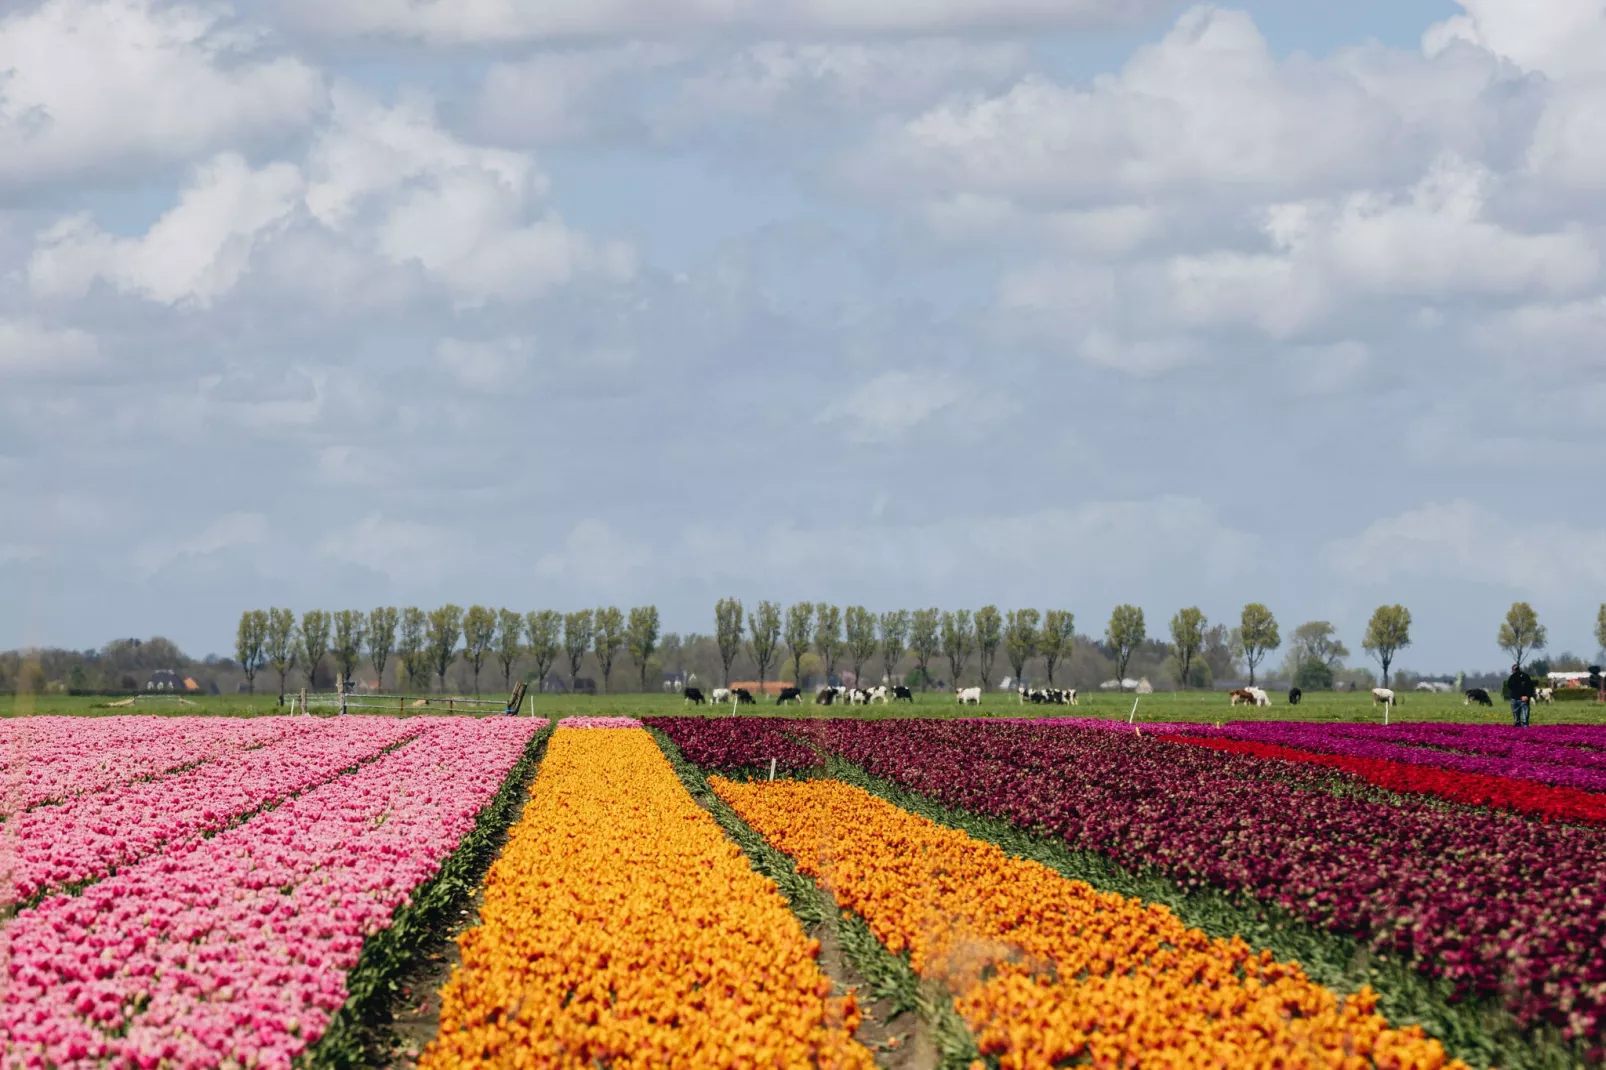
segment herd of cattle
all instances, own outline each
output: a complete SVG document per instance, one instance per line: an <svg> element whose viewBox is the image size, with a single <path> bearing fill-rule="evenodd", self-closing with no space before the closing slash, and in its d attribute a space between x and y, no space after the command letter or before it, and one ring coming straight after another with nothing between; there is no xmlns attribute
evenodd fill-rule
<svg viewBox="0 0 1606 1070"><path fill-rule="evenodd" d="M866 688L833 686L820 687L815 693L815 705L830 706L835 704L862 705L900 701L913 702L913 693L907 686L895 685ZM714 688L706 698L700 687L691 686L684 689L684 700L695 705L711 702L716 704L755 705L757 700L747 688ZM1042 688L1016 688L1019 703L1077 705L1077 689ZM1231 690L1228 694L1231 706L1246 705L1266 708L1272 705L1269 693L1261 688L1253 686ZM962 705L979 705L984 694L981 686L955 689L956 701ZM1392 688L1375 687L1370 690L1374 706L1381 704L1398 705L1402 699ZM1487 689L1471 688L1464 691L1464 705L1493 706ZM797 687L783 687L777 695L776 705L803 703L802 693ZM1545 704L1553 701L1553 688L1538 688L1535 700ZM1302 699L1302 690L1296 687L1288 692L1288 704L1297 705Z"/></svg>

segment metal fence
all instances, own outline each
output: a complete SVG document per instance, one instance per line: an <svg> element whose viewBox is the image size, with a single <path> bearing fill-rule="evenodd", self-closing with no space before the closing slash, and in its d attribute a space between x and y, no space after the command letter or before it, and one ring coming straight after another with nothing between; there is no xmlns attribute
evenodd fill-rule
<svg viewBox="0 0 1606 1070"><path fill-rule="evenodd" d="M525 696L526 684L520 681L507 698L490 698L438 695L413 695L347 692L341 689L335 692L310 694L305 690L292 700L301 713L332 709L344 714L351 710L369 710L398 713L440 711L450 713L497 713L514 716L519 713Z"/></svg>

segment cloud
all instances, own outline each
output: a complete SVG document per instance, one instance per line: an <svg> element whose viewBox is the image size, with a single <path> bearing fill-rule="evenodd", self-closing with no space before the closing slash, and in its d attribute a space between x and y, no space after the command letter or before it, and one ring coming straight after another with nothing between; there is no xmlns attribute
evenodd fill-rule
<svg viewBox="0 0 1606 1070"><path fill-rule="evenodd" d="M653 554L647 546L621 534L603 520L589 518L576 523L560 548L537 558L534 574L544 579L560 582L572 590L594 590L611 595L630 592L632 583L653 560Z"/></svg>
<svg viewBox="0 0 1606 1070"><path fill-rule="evenodd" d="M896 440L943 411L949 409L967 395L962 383L948 374L893 371L882 374L849 394L846 400L817 417L817 423L846 423L848 436L855 441L874 442Z"/></svg>
<svg viewBox="0 0 1606 1070"><path fill-rule="evenodd" d="M290 57L255 59L250 38L220 28L223 9L211 4L158 3L153 0L50 0L0 18L0 189L27 187L125 168L187 162L199 154L304 127L322 103L321 77L309 65Z"/></svg>
<svg viewBox="0 0 1606 1070"><path fill-rule="evenodd" d="M515 376L526 361L525 343L518 339L506 339L484 342L471 342L448 338L438 341L436 348L437 359L464 387L481 392L493 392L507 385Z"/></svg>
<svg viewBox="0 0 1606 1070"><path fill-rule="evenodd" d="M262 513L251 511L234 511L217 518L191 537L177 540L159 538L146 541L132 555L133 564L147 577L181 558L203 556L238 547L255 547L267 541L270 527L268 518Z"/></svg>
<svg viewBox="0 0 1606 1070"><path fill-rule="evenodd" d="M456 538L444 529L410 520L388 518L381 512L372 512L352 526L331 532L318 545L316 551L319 557L379 572L394 580L409 579L431 581L447 572Z"/></svg>
<svg viewBox="0 0 1606 1070"><path fill-rule="evenodd" d="M120 290L169 305L187 301L203 307L232 289L247 269L257 245L289 224L303 192L300 171L290 164L273 164L254 171L241 156L224 153L198 169L174 206L140 238L117 238L105 233L83 214L63 220L42 233L28 267L29 284L34 295L51 299L82 297L96 279L104 279Z"/></svg>
<svg viewBox="0 0 1606 1070"><path fill-rule="evenodd" d="M45 327L35 322L0 319L0 377L37 379L70 376L102 366L102 356L98 340L87 332L74 328L57 329Z"/></svg>
<svg viewBox="0 0 1606 1070"><path fill-rule="evenodd" d="M1430 27L1423 36L1424 50L1431 55L1440 53L1459 41L1469 42L1510 59L1529 70L1538 71L1555 78L1606 72L1606 10L1592 0L1552 0L1536 3L1531 0L1457 0L1466 12Z"/></svg>
<svg viewBox="0 0 1606 1070"><path fill-rule="evenodd" d="M717 31L808 34L829 33L942 33L968 29L1017 30L1106 26L1136 23L1171 6L1168 0L1138 0L1134 3L1115 3L1110 0L888 0L873 5L841 0L458 0L451 4L410 0L283 0L278 14L302 26L330 35L399 37L443 45L482 44L587 37L681 37Z"/></svg>

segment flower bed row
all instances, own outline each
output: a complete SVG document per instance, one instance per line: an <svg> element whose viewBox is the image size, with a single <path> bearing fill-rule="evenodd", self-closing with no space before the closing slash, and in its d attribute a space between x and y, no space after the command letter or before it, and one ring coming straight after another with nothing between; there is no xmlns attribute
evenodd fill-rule
<svg viewBox="0 0 1606 1070"><path fill-rule="evenodd" d="M129 716L101 718L69 717L30 717L2 723L6 731L0 742L0 814L10 814L45 803L130 782L266 744L310 730L310 719L293 717L243 718Z"/></svg>
<svg viewBox="0 0 1606 1070"><path fill-rule="evenodd" d="M345 973L357 961L365 937L385 928L416 886L431 878L467 831L543 722L523 719L426 718L424 734L380 759L211 839L191 841L91 886L79 897L50 897L0 930L0 1038L0 1066L289 1067L296 1055L318 1039L346 998Z"/></svg>
<svg viewBox="0 0 1606 1070"><path fill-rule="evenodd" d="M1573 1038L1598 1038L1606 1015L1606 835L1594 828L1541 823L1498 813L1447 810L1425 803L1385 804L1325 791L1336 772L1111 732L966 723L836 721L823 729L832 749L875 775L959 809L990 816L1102 855L1130 871L1162 873L1183 889L1211 887L1254 895L1321 929L1353 937L1451 983L1457 994L1500 998L1522 1025L1549 1021Z"/></svg>
<svg viewBox="0 0 1606 1070"><path fill-rule="evenodd" d="M424 730L423 721L349 717L315 721L298 733L254 750L238 751L172 775L134 782L74 796L59 805L38 807L13 816L0 833L0 841L8 850L11 873L0 872L0 907L26 901L52 889L96 879L167 846L225 826L247 814L323 782Z"/></svg>
<svg viewBox="0 0 1606 1070"><path fill-rule="evenodd" d="M1417 731L1408 744L1357 735L1343 730L1354 727L1285 722L1237 722L1220 728L1202 725L1166 725L1171 734L1267 743L1304 750L1424 766L1478 776L1495 777L1599 793L1606 792L1606 760L1606 756L1576 747L1491 740L1484 744L1505 752L1503 756L1458 751L1480 745L1477 737L1458 732Z"/></svg>
<svg viewBox="0 0 1606 1070"><path fill-rule="evenodd" d="M842 1003L829 998L830 985L815 962L819 944L807 938L772 882L756 874L708 813L695 804L646 730L580 731L559 728L551 740L521 820L486 880L480 924L460 938L462 961L444 990L440 1032L420 1061L425 1068L496 1065L547 1066L872 1066L869 1054L852 1036L858 1014L851 997Z"/></svg>
<svg viewBox="0 0 1606 1070"><path fill-rule="evenodd" d="M1436 766L1338 753L1322 753L1260 741L1163 734L1156 737L1168 742L1194 745L1231 753L1315 765L1348 773L1388 790L1432 796L1460 804L1508 810L1542 819L1606 826L1606 795L1507 777L1446 770Z"/></svg>
<svg viewBox="0 0 1606 1070"><path fill-rule="evenodd" d="M1012 857L997 847L900 809L856 787L828 780L739 783L714 777L711 785L752 827L835 894L840 905L861 915L892 952L906 951L916 972L949 988L985 1056L996 1056L1002 1068L1048 1068L1079 1060L1106 1066L1167 1065L1268 1066L1308 1065L1460 1067L1417 1028L1390 1029L1367 990L1345 1001L1308 979L1299 966L1254 953L1241 939L1211 939L1164 908L1067 880L1040 863Z"/></svg>
<svg viewBox="0 0 1606 1070"><path fill-rule="evenodd" d="M798 740L812 732L819 733L812 726L827 723L777 718L660 717L652 719L653 726L669 734L688 760L705 769L729 772L749 768L767 767L773 758L778 772L794 772L818 766L819 758L815 751Z"/></svg>

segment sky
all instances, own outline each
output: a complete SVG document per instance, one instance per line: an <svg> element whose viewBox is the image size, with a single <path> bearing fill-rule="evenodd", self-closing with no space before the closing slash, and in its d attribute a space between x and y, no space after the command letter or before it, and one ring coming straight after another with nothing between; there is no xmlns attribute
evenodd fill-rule
<svg viewBox="0 0 1606 1070"><path fill-rule="evenodd" d="M325 0L11 0L0 16L0 642L90 648L117 636L167 635L193 654L229 653L240 610L483 603L525 609L656 603L669 630L710 632L717 597L908 606L1069 608L1096 635L1118 602L1142 606L1152 635L1183 605L1232 624L1245 601L1265 601L1284 624L1330 619L1356 654L1372 608L1401 601L1415 620L1403 667L1442 673L1499 665L1496 628L1511 601L1532 601L1558 650L1594 654L1593 621L1606 595L1606 434L1606 5L1600 0L1265 0L1221 7L1152 0Z"/></svg>

